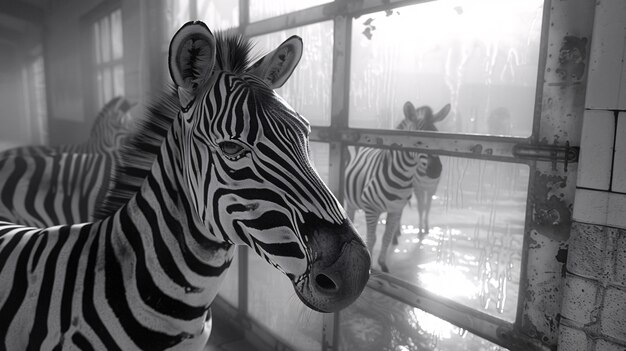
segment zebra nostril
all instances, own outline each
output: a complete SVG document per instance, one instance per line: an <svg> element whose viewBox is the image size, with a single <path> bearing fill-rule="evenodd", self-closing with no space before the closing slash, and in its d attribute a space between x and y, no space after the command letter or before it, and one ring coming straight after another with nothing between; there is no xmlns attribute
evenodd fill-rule
<svg viewBox="0 0 626 351"><path fill-rule="evenodd" d="M337 285L331 278L324 274L318 274L315 278L316 283L320 288L329 292L335 292L339 289Z"/></svg>

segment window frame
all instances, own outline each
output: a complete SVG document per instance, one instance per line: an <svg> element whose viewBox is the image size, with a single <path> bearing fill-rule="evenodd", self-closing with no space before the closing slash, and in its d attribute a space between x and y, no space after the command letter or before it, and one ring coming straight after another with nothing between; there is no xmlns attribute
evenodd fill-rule
<svg viewBox="0 0 626 351"><path fill-rule="evenodd" d="M84 109L87 117L83 121L88 122L94 119L96 114L106 103L104 96L100 97L99 94L101 93L97 76L99 72L108 68L111 72L111 98L115 97L114 82L115 82L114 71L114 67L122 67L122 77L123 95L126 95L126 78L125 57L126 49L124 46L124 31L123 27L124 19L124 13L121 0L109 0L103 2L80 18L81 29L83 28L82 38L83 48L82 59L83 71L83 91L88 92L85 97L85 104ZM111 59L106 62L98 62L94 37L94 25L106 17L110 18L115 11L120 11L120 16L122 47L122 55L118 58L113 58L113 41L112 34L110 37L110 53ZM111 23L108 30L112 33Z"/></svg>

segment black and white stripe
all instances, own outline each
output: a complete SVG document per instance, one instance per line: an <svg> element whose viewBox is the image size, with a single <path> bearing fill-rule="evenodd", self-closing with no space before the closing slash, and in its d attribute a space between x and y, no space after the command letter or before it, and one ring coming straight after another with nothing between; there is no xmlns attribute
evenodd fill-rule
<svg viewBox="0 0 626 351"><path fill-rule="evenodd" d="M379 217L383 212L387 212L386 225L382 240L378 262L382 270L387 272L386 259L386 254L391 241L399 230L402 211L410 198L414 188L417 195L422 196L425 190L433 188L433 184L439 180L440 172L435 178L434 173L438 157L418 152L375 148L359 148L346 166L345 193L349 218L353 218L356 209L361 209L365 212L367 231L367 246L371 253L376 241L376 228ZM446 117L450 109L449 104L435 114L429 106L423 106L416 109L411 102L407 102L404 106L404 118L397 127L397 129L413 131L419 130L436 131L435 123Z"/></svg>
<svg viewBox="0 0 626 351"><path fill-rule="evenodd" d="M107 218L92 223L36 229L5 223L0 224L0 327L0 349L202 350L210 333L209 308L233 256L235 244L247 244L290 278L298 295L306 305L320 311L337 311L354 301L363 289L369 275L370 262L368 252L338 203L313 170L308 154L308 123L280 99L272 90L282 85L294 69L303 50L300 38L292 37L251 67L248 63L249 42L237 37L213 36L203 22L189 22L176 33L170 47L170 70L177 89L180 114L167 113L168 106L156 106L160 113L143 122L141 130L121 153L122 166L116 174L115 186L101 215ZM116 202L126 203L110 214Z"/></svg>
<svg viewBox="0 0 626 351"><path fill-rule="evenodd" d="M117 152L123 140L131 133L131 118L128 110L134 105L122 97L117 97L108 102L98 115L92 130L90 139L86 143L53 147L39 146L20 147L0 153L0 220L36 227L44 227L61 224L73 224L92 220L96 209L102 202L109 187L110 180L117 163Z"/></svg>

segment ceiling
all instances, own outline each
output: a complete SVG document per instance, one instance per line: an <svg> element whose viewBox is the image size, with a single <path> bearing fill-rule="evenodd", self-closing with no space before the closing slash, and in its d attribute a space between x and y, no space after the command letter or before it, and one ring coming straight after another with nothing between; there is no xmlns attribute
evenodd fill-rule
<svg viewBox="0 0 626 351"><path fill-rule="evenodd" d="M0 40L11 43L18 44L26 36L35 35L39 36L43 28L44 20L44 14L50 0L0 0Z"/></svg>

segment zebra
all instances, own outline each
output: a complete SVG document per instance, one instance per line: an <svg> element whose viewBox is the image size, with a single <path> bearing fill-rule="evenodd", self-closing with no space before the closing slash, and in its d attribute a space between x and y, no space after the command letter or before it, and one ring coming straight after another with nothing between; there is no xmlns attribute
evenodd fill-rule
<svg viewBox="0 0 626 351"><path fill-rule="evenodd" d="M387 212L386 225L382 240L378 262L383 272L389 272L386 262L386 254L391 240L398 236L402 211L414 191L418 199L418 204L433 188L432 183L438 183L441 169L437 172L432 172L437 168L434 159L438 161L438 157L416 152L388 149L383 149L366 147L357 149L356 153L349 161L345 170L345 194L348 217L352 220L356 209L361 209L365 212L367 233L366 239L368 250L371 253L376 241L376 226L381 213ZM436 115L429 106L422 106L416 109L411 102L405 102L403 109L405 117L395 129L436 131L435 123L439 122L447 116L450 110L450 104L445 105ZM424 209L430 206L430 200L425 198L425 205ZM423 216L420 211L420 221ZM427 179L432 175L433 179Z"/></svg>
<svg viewBox="0 0 626 351"><path fill-rule="evenodd" d="M120 151L121 163L113 189L106 201L110 205L139 188L129 200L111 214L106 207L98 214L107 217L94 222L37 229L4 222L0 224L0 325L0 349L201 350L205 345L212 327L209 308L232 260L236 245L246 245L289 278L300 301L315 311L333 312L348 306L359 296L369 278L370 255L342 207L311 165L309 145L310 124L273 91L288 79L302 56L302 40L295 35L250 66L251 41L230 32L213 34L204 23L197 21L184 24L170 41L168 65L179 105L175 114L166 113L152 120L142 121L136 136Z"/></svg>
<svg viewBox="0 0 626 351"><path fill-rule="evenodd" d="M130 111L136 104L121 96L117 96L107 102L97 115L91 130L89 138L85 142L77 144L68 144L56 146L23 146L10 149L0 152L0 158L12 156L52 155L62 153L109 153L115 151L120 147L127 136L132 132L133 120Z"/></svg>
<svg viewBox="0 0 626 351"><path fill-rule="evenodd" d="M20 147L0 153L0 220L36 227L45 227L61 224L74 224L92 220L96 209L103 200L109 186L110 178L117 165L117 152L123 141L131 132L132 121L129 111L134 105L122 97L117 97L108 102L98 115L91 132L91 137L86 143L53 147L39 146Z"/></svg>

